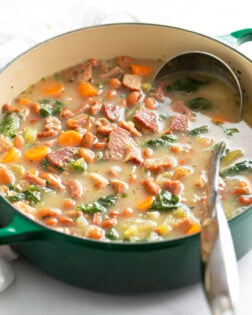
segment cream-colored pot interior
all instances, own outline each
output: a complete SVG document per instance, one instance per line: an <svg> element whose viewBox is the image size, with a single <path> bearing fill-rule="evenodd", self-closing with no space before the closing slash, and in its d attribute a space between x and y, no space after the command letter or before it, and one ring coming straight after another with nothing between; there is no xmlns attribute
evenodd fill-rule
<svg viewBox="0 0 252 315"><path fill-rule="evenodd" d="M159 58L168 59L173 56L184 51L195 50L202 50L215 54L230 64L232 68L236 71L247 94L248 103L252 103L252 89L250 88L252 83L252 65L250 61L231 48L217 41L192 32L170 27L164 26L140 24L116 24L112 25L100 26L75 31L55 38L39 45L20 56L6 67L0 76L0 85L1 89L0 100L0 104L8 102L26 88L40 79L72 65L76 64L89 58L105 59L120 55L128 55L138 58Z"/></svg>

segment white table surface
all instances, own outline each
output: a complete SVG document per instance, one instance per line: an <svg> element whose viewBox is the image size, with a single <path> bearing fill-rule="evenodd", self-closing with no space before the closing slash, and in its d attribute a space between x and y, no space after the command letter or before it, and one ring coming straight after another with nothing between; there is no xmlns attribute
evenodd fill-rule
<svg viewBox="0 0 252 315"><path fill-rule="evenodd" d="M111 21L118 22L128 20L127 12L142 22L165 24L186 28L212 36L228 33L235 30L252 27L251 16L252 0L228 1L177 0L169 1L156 0L149 3L145 0L128 0L124 2L117 0L98 1L72 0L45 0L41 1L33 0L12 0L4 1L0 0L0 65L37 42L66 31L88 25ZM163 315L206 315L210 314L203 295L200 284L168 292L136 296L119 296L107 295L76 288L60 282L41 272L20 258L11 264L15 272L15 281L8 289L0 294L0 314L11 315L69 314L108 315L117 314L150 315L156 314ZM238 315L252 315L252 309L251 293L252 289L252 250L239 261L239 270L241 286L240 302L238 311ZM244 53L252 57L252 47L250 43L240 48Z"/></svg>

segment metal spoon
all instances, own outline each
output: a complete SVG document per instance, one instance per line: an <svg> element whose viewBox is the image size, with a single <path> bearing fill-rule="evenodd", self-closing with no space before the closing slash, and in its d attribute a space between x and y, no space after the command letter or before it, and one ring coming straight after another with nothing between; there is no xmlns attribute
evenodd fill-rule
<svg viewBox="0 0 252 315"><path fill-rule="evenodd" d="M201 51L188 51L175 56L162 65L155 75L153 81L154 85L162 78L170 74L177 72L185 71L201 73L212 75L221 79L229 83L237 92L239 96L239 112L237 117L238 121L241 119L243 108L243 95L241 86L239 81L236 75L230 66L224 61L220 58L214 55L207 52Z"/></svg>
<svg viewBox="0 0 252 315"><path fill-rule="evenodd" d="M236 306L238 301L239 291L239 281L236 258L233 242L231 234L217 189L218 189L218 179L220 158L225 148L225 142L220 142L212 154L209 166L208 204L202 220L201 243L201 256L203 264L203 281L205 293L212 311L212 314L217 315L225 314L226 315L234 315Z"/></svg>

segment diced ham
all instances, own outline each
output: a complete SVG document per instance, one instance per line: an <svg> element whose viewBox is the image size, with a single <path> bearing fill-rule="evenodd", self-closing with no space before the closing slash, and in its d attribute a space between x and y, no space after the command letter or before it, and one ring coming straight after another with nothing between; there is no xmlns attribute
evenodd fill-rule
<svg viewBox="0 0 252 315"><path fill-rule="evenodd" d="M12 143L4 137L5 136L0 135L0 152L4 152L11 148L12 147Z"/></svg>
<svg viewBox="0 0 252 315"><path fill-rule="evenodd" d="M159 84L156 88L155 91L149 94L151 96L155 98L160 102L162 102L164 99L164 84L163 83Z"/></svg>
<svg viewBox="0 0 252 315"><path fill-rule="evenodd" d="M102 108L102 103L98 102L96 102L90 106L88 112L91 116L95 116L99 114Z"/></svg>
<svg viewBox="0 0 252 315"><path fill-rule="evenodd" d="M117 105L108 103L105 103L103 106L104 111L107 118L112 121L118 121L118 120L120 117L121 111L121 107Z"/></svg>
<svg viewBox="0 0 252 315"><path fill-rule="evenodd" d="M140 110L136 112L136 113L133 117L141 126L153 132L157 132L158 130L158 123L156 113L146 108L144 108Z"/></svg>
<svg viewBox="0 0 252 315"><path fill-rule="evenodd" d="M123 73L122 67L121 69L119 66L117 66L115 67L109 71L105 73L98 75L102 78L106 78L110 77L114 76L113 77Z"/></svg>
<svg viewBox="0 0 252 315"><path fill-rule="evenodd" d="M185 115L189 117L192 115L192 114L190 110L185 104L183 101L176 101L171 104L171 109L176 112L180 114Z"/></svg>
<svg viewBox="0 0 252 315"><path fill-rule="evenodd" d="M30 184L37 185L43 187L47 186L46 185L46 180L33 173L32 171L26 171L23 177L21 178L27 180Z"/></svg>
<svg viewBox="0 0 252 315"><path fill-rule="evenodd" d="M107 148L108 148L105 153L105 158L107 159L118 160L122 160L126 153L125 161L134 160L132 161L137 161L138 163L142 160L141 156L141 152L139 148L137 146L135 142L128 131L122 128L118 127L115 127L110 134L109 140Z"/></svg>
<svg viewBox="0 0 252 315"><path fill-rule="evenodd" d="M151 194L154 195L158 194L160 190L159 184L158 186L153 179L149 178L143 181L143 185L146 191Z"/></svg>
<svg viewBox="0 0 252 315"><path fill-rule="evenodd" d="M151 171L155 173L167 171L165 170L175 167L176 165L177 164L175 159L174 158L166 157L167 158L151 159L147 159L144 164L144 166L146 169Z"/></svg>
<svg viewBox="0 0 252 315"><path fill-rule="evenodd" d="M89 177L93 183L94 187L97 189L101 189L105 187L109 184L109 182L106 178L101 175L97 173L91 173L89 176Z"/></svg>
<svg viewBox="0 0 252 315"><path fill-rule="evenodd" d="M115 63L121 67L121 68L126 69L124 68L129 68L130 64L134 61L133 60L131 57L127 56L119 56L115 58Z"/></svg>
<svg viewBox="0 0 252 315"><path fill-rule="evenodd" d="M77 152L76 148L72 147L67 147L59 149L58 149L55 151L47 154L47 156L46 156L49 162L54 166L59 167L63 167L72 160Z"/></svg>
<svg viewBox="0 0 252 315"><path fill-rule="evenodd" d="M125 149L125 157L124 161L127 162L131 161L137 164L141 164L143 161L143 160L140 148L138 147L134 144L128 144Z"/></svg>
<svg viewBox="0 0 252 315"><path fill-rule="evenodd" d="M69 128L74 129L86 128L87 125L89 121L90 117L88 115L84 114L80 114L80 115L74 117L67 120L67 124Z"/></svg>
<svg viewBox="0 0 252 315"><path fill-rule="evenodd" d="M88 81L92 80L92 68L93 64L90 60L85 63L79 64L64 71L64 78L68 81L73 82L76 80L77 83Z"/></svg>
<svg viewBox="0 0 252 315"><path fill-rule="evenodd" d="M123 120L119 122L119 126L125 129L131 133L133 135L137 137L140 137L142 135L135 127L134 123L131 121L125 121Z"/></svg>
<svg viewBox="0 0 252 315"><path fill-rule="evenodd" d="M175 115L171 117L170 130L173 131L180 131L182 132L188 130L188 117L185 115Z"/></svg>
<svg viewBox="0 0 252 315"><path fill-rule="evenodd" d="M129 189L129 185L125 182L121 180L115 179L110 181L116 193L122 193L128 190Z"/></svg>
<svg viewBox="0 0 252 315"><path fill-rule="evenodd" d="M127 88L131 90L140 90L141 88L142 81L142 77L140 75L128 74L124 74L122 81L122 84Z"/></svg>
<svg viewBox="0 0 252 315"><path fill-rule="evenodd" d="M177 195L181 192L182 188L182 183L179 181L177 180L173 180L167 179L163 181L162 185L162 189L166 190L173 194Z"/></svg>
<svg viewBox="0 0 252 315"><path fill-rule="evenodd" d="M71 179L67 181L67 185L69 186L71 197L75 199L80 199L82 197L83 193L83 186L79 180L73 180Z"/></svg>

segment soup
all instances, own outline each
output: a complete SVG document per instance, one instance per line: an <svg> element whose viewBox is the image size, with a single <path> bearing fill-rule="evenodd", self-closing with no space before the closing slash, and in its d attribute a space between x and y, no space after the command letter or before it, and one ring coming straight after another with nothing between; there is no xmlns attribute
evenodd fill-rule
<svg viewBox="0 0 252 315"><path fill-rule="evenodd" d="M206 203L206 194L208 165L214 145L223 139L227 144L227 149L222 158L219 185L219 191L227 217L235 216L252 204L251 186L252 148L246 143L251 134L251 127L244 121L236 123L238 109L236 92L226 83L217 78L200 73L177 73L164 79L156 86L151 86L152 76L161 64L162 60L137 60L130 57L122 56L104 62L92 59L41 80L27 89L11 102L3 105L0 129L0 186L2 194L19 210L31 218L59 231L80 237L106 241L157 241L200 232L200 222Z"/></svg>

